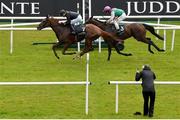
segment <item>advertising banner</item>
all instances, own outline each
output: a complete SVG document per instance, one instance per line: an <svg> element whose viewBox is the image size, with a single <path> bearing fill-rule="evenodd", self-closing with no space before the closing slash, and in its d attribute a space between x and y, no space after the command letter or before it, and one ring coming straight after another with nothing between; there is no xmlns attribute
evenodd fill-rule
<svg viewBox="0 0 180 120"><path fill-rule="evenodd" d="M105 15L102 11L104 7L108 5L109 6L122 9L126 12L126 14L130 16L147 15L152 15L156 16L161 15L180 15L180 0L92 0L92 15L97 16Z"/></svg>
<svg viewBox="0 0 180 120"><path fill-rule="evenodd" d="M30 17L37 16L45 16L49 14L50 15L55 16L59 16L59 11L62 9L74 11L77 11L77 3L79 3L80 9L79 9L81 14L82 10L82 0L0 0L0 16L32 16Z"/></svg>

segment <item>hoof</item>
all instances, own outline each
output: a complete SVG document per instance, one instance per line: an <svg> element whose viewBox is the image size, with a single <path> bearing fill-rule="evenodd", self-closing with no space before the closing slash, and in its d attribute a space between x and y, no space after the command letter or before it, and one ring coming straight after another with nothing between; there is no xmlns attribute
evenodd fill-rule
<svg viewBox="0 0 180 120"><path fill-rule="evenodd" d="M60 59L60 57L56 56L57 59Z"/></svg>
<svg viewBox="0 0 180 120"><path fill-rule="evenodd" d="M111 59L107 59L108 63L110 60Z"/></svg>
<svg viewBox="0 0 180 120"><path fill-rule="evenodd" d="M166 51L162 49L161 51L160 49L160 52L164 52Z"/></svg>
<svg viewBox="0 0 180 120"><path fill-rule="evenodd" d="M73 56L73 60L79 59L82 58L78 55L74 57Z"/></svg>
<svg viewBox="0 0 180 120"><path fill-rule="evenodd" d="M132 56L132 54L130 53L126 54L122 54L125 56Z"/></svg>
<svg viewBox="0 0 180 120"><path fill-rule="evenodd" d="M154 54L154 52L152 51L149 52L152 54Z"/></svg>

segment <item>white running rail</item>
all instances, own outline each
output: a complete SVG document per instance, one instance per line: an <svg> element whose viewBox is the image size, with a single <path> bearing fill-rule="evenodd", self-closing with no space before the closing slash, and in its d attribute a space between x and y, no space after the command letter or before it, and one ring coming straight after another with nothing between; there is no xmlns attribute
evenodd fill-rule
<svg viewBox="0 0 180 120"><path fill-rule="evenodd" d="M86 82L82 81L83 82L0 82L0 86L7 86L5 85L9 86L22 85L86 85ZM90 82L87 83L90 84Z"/></svg>
<svg viewBox="0 0 180 120"><path fill-rule="evenodd" d="M11 24L1 25L0 26L0 30L9 30L11 32L10 35L10 54L14 53L13 52L13 31L18 30L36 30L36 28L14 28L12 27L19 26L35 25L39 24L39 22L29 23L22 23L14 24L14 20L18 20L22 19L27 20L40 20L46 18L44 17L0 17L0 21L2 19L6 19L7 21L7 19L11 20ZM180 18L180 16L127 16L127 18L156 18L158 19L158 23L157 24L151 23L145 23L147 24L155 26L159 26L154 29L160 30L164 30L164 37L166 37L166 30L173 30L172 34L171 47L171 51L175 50L174 49L175 35L175 31L180 29L180 26L174 25L164 24L160 24L160 19L163 18ZM94 18L101 19L108 18L111 16L94 16ZM63 17L53 17L61 20L62 20L62 22L66 19ZM99 52L101 52L101 39L99 39ZM165 39L163 45L164 43L164 50L166 50L166 38L163 39ZM131 23L133 22L123 21L125 23ZM9 28L2 28L4 27L11 27ZM50 28L46 29L44 30L50 30ZM78 51L80 51L80 48L78 48Z"/></svg>
<svg viewBox="0 0 180 120"><path fill-rule="evenodd" d="M115 94L116 94L115 99L115 111L116 115L118 112L118 104L119 94L119 90L118 86L121 85L138 85L143 83L140 81L139 82L133 81L109 81L109 84L112 85L116 85L116 89ZM154 84L165 85L180 85L180 81L154 81Z"/></svg>
<svg viewBox="0 0 180 120"><path fill-rule="evenodd" d="M0 82L0 86L20 86L35 85L84 85L86 86L85 93L85 112L86 116L88 114L88 110L89 96L89 84L90 86L91 82L89 82L89 53L87 53L86 60L86 81L79 81L65 82L66 81L62 82Z"/></svg>

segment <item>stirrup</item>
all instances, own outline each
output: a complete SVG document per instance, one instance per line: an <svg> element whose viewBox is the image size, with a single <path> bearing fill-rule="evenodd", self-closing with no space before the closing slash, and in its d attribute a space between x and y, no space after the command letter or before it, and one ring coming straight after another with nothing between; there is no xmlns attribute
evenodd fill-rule
<svg viewBox="0 0 180 120"><path fill-rule="evenodd" d="M120 36L123 34L123 30L122 32L119 28L119 30L117 30L116 34Z"/></svg>
<svg viewBox="0 0 180 120"><path fill-rule="evenodd" d="M75 35L76 33L77 32L73 31L70 33Z"/></svg>

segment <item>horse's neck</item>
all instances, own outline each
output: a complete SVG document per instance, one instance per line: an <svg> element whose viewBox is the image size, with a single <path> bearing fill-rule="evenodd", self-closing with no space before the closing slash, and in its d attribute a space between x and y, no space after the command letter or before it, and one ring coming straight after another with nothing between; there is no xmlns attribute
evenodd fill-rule
<svg viewBox="0 0 180 120"><path fill-rule="evenodd" d="M97 26L103 30L113 29L111 28L116 26L113 25L115 24L106 24L103 22L97 20L93 21L98 25L95 26Z"/></svg>
<svg viewBox="0 0 180 120"><path fill-rule="evenodd" d="M103 23L99 21L92 21L92 25L93 24L97 26L102 29L105 29L105 27L104 23Z"/></svg>
<svg viewBox="0 0 180 120"><path fill-rule="evenodd" d="M67 35L69 31L70 31L68 26L63 26L65 25L61 24L57 23L59 24L55 24L51 26L52 29L55 33L58 39L60 39L61 36L61 39L66 36L66 33Z"/></svg>
<svg viewBox="0 0 180 120"><path fill-rule="evenodd" d="M52 21L51 22L51 26L50 26L55 33L59 33L60 32L61 34L62 29L60 28L64 26L60 23L58 23L59 21L55 19Z"/></svg>
<svg viewBox="0 0 180 120"><path fill-rule="evenodd" d="M57 24L58 25L51 25L52 30L57 34L57 33L61 33L62 30L58 28L61 27Z"/></svg>

